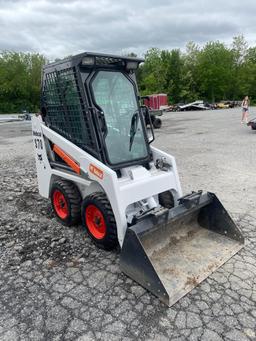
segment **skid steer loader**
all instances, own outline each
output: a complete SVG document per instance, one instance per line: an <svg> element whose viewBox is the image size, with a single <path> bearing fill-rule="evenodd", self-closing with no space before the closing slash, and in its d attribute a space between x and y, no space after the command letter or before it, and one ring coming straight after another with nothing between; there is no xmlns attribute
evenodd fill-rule
<svg viewBox="0 0 256 341"><path fill-rule="evenodd" d="M146 130L145 119L140 107L135 72L142 59L92 53L84 53L44 66L42 76L41 113L32 119L32 132L35 150L39 192L44 197L51 199L53 209L58 220L65 225L77 224L82 219L82 225L89 236L98 247L111 250L119 244L121 248L120 263L122 271L147 289L169 306L173 304L208 276L242 248L244 243L243 236L214 193L193 192L183 197L174 157L152 146L154 135L152 125Z"/></svg>

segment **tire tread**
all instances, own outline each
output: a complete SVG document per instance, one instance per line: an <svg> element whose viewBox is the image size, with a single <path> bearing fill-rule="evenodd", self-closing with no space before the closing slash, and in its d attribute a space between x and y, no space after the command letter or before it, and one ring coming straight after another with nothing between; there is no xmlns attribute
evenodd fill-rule
<svg viewBox="0 0 256 341"><path fill-rule="evenodd" d="M86 229L88 234L93 241L96 245L98 247L107 250L111 250L115 248L118 244L116 223L113 211L112 210L111 205L105 193L101 192L96 192L87 196L84 200L82 207L82 215L84 215L86 204L84 204L88 201L92 201L97 203L103 206L104 210L103 214L107 217L107 223L109 222L111 224L111 228L107 228L107 234L103 240L97 240L91 236L91 235L86 226L86 224L83 216L82 218L83 224Z"/></svg>
<svg viewBox="0 0 256 341"><path fill-rule="evenodd" d="M74 183L71 182L66 180L58 179L53 184L51 193L51 197L54 189L54 188L58 187L64 191L64 194L68 197L66 198L69 202L70 212L69 218L65 221L61 219L57 216L58 220L64 225L65 225L69 226L78 224L80 222L81 202L81 195L77 187Z"/></svg>

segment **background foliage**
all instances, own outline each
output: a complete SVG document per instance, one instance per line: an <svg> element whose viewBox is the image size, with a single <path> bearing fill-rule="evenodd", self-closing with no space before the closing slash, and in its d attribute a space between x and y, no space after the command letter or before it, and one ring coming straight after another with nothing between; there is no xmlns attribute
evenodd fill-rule
<svg viewBox="0 0 256 341"><path fill-rule="evenodd" d="M38 110L39 104L40 92L41 70L46 61L45 57L36 53L22 53L3 51L5 52L0 53L0 113L9 113L20 112L23 110L27 110L34 112Z"/></svg>
<svg viewBox="0 0 256 341"><path fill-rule="evenodd" d="M232 45L228 46L218 41L209 42L201 48L193 42L188 43L184 52L178 49L166 50L161 50L157 48L150 48L145 55L145 63L141 65L137 73L139 89L142 95L148 95L154 93L167 93L170 103L186 102L201 99L211 102L222 100L240 100L247 94L252 100L256 100L256 47L249 47L243 36L238 36L233 39ZM44 64L48 62L44 56L37 53L22 53L3 51L0 55L0 113L19 112L26 110L34 112L39 110L41 69Z"/></svg>
<svg viewBox="0 0 256 341"><path fill-rule="evenodd" d="M188 102L200 99L210 102L225 100L240 100L246 95L255 100L256 96L256 47L249 48L243 36L239 36L234 38L231 46L227 46L219 41L209 42L201 48L192 42L188 42L186 50L183 54L179 49L167 50L162 50L155 48L149 49L146 54L145 62L140 68L138 72L138 79L140 91L144 96L153 93L167 93L171 103Z"/></svg>

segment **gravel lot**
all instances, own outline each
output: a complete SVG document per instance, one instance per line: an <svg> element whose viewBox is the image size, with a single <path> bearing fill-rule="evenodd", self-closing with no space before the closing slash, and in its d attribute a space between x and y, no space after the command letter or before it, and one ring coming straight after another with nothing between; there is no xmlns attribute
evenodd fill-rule
<svg viewBox="0 0 256 341"><path fill-rule="evenodd" d="M29 122L4 123L0 124L0 269L0 341L25 340L164 340L256 340L256 218L255 205L256 199L255 156L256 133L240 124L240 108L220 111L171 113L164 115L162 129L157 131L155 145L175 155L184 192L200 189L208 190L216 193L242 230L246 240L246 247L220 269L172 307L168 308L119 271L119 252L106 252L95 248L79 226L71 228L61 226L54 218L48 201L38 196Z"/></svg>

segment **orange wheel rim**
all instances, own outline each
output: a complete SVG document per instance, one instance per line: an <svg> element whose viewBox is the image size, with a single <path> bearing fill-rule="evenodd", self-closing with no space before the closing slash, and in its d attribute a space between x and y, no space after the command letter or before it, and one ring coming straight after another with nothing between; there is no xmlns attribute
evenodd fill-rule
<svg viewBox="0 0 256 341"><path fill-rule="evenodd" d="M55 190L53 194L53 202L54 208L58 216L63 220L67 218L69 213L68 209L68 205L66 200L62 192L58 190Z"/></svg>
<svg viewBox="0 0 256 341"><path fill-rule="evenodd" d="M106 233L106 223L104 217L102 213L95 205L91 204L86 207L85 214L86 224L92 236L97 239L102 239L105 237Z"/></svg>

